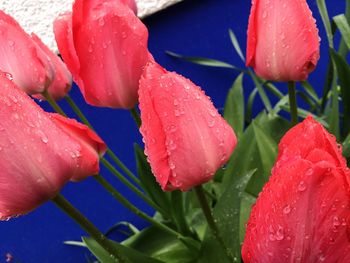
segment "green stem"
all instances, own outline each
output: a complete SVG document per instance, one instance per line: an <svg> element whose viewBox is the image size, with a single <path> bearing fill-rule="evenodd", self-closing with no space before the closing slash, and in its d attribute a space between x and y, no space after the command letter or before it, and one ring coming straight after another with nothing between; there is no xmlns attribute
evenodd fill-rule
<svg viewBox="0 0 350 263"><path fill-rule="evenodd" d="M150 199L141 191L127 180L125 179L121 173L117 170L105 159L101 159L101 163L114 175L123 183L134 192L142 199L148 204L163 214L166 215L167 213L160 207Z"/></svg>
<svg viewBox="0 0 350 263"><path fill-rule="evenodd" d="M67 117L67 116L63 110L51 96L46 89L42 94L45 98L47 101L55 111L63 116Z"/></svg>
<svg viewBox="0 0 350 263"><path fill-rule="evenodd" d="M107 181L100 175L95 175L94 178L97 182L101 184L111 195L123 205L138 216L144 219L160 229L178 238L181 238L182 236L181 234L177 232L163 224L157 221L143 212L141 211L131 203L124 197Z"/></svg>
<svg viewBox="0 0 350 263"><path fill-rule="evenodd" d="M107 148L107 150L106 154L111 157L111 158L121 169L126 175L138 185L140 185L140 180L126 167L123 163L114 153L110 148ZM82 122L86 125L91 129L94 130L94 129L91 124L83 113L71 97L67 94L65 97L66 100L69 105Z"/></svg>
<svg viewBox="0 0 350 263"><path fill-rule="evenodd" d="M208 203L203 187L200 185L194 188L195 190L196 195L205 217L207 221L208 225L211 230L212 233L215 238L222 246L226 252L227 255L231 260L233 262L235 261L233 256L232 254L227 247L223 239L220 234L219 230L213 216L212 211Z"/></svg>
<svg viewBox="0 0 350 263"><path fill-rule="evenodd" d="M141 120L140 116L135 107L130 110L130 111L133 118L138 128L140 128L141 124Z"/></svg>
<svg viewBox="0 0 350 263"><path fill-rule="evenodd" d="M131 263L131 261L115 246L107 239L105 235L104 235L79 211L68 201L61 195L59 194L51 200L69 216L77 223L79 224L81 228L85 230L91 237L109 253L112 259L116 259L121 263Z"/></svg>
<svg viewBox="0 0 350 263"><path fill-rule="evenodd" d="M289 100L291 117L291 121L293 126L297 124L298 122L298 118L297 101L296 93L295 82L293 81L289 81L288 84Z"/></svg>

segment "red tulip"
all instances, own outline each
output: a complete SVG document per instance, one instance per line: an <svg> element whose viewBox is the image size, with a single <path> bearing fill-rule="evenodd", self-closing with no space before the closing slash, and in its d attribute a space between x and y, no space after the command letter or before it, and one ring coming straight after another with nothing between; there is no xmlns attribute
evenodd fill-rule
<svg viewBox="0 0 350 263"><path fill-rule="evenodd" d="M2 220L29 212L45 201L55 196L67 181L74 180L76 176L87 175L91 170L86 164L95 162L96 158L87 152L86 148L91 147L91 152L97 145L101 148L101 144L91 132L81 130L81 139L77 139L79 131L74 133L74 126L70 135L61 129L61 125L57 126L50 116L45 112L31 99L11 81L7 79L5 73L0 73L0 160L0 219ZM91 136L91 140L84 139ZM94 139L96 143L92 143Z"/></svg>
<svg viewBox="0 0 350 263"><path fill-rule="evenodd" d="M53 67L54 78L53 79L47 90L50 95L54 100L58 100L63 98L67 94L71 88L72 84L72 77L66 66L61 59L46 46L41 40L38 36L32 33L31 38L37 45L46 55L48 60L49 60ZM41 99L46 99L41 95L36 96Z"/></svg>
<svg viewBox="0 0 350 263"><path fill-rule="evenodd" d="M144 25L123 1L107 0L76 0L73 6L73 15L67 13L57 19L54 24L55 37L61 54L88 103L92 105L116 108L131 108L137 103L137 96L138 84L143 68L149 59L149 55L147 47L148 33Z"/></svg>
<svg viewBox="0 0 350 263"><path fill-rule="evenodd" d="M81 147L81 155L85 157L80 159L80 160L78 173L74 174L71 179L73 181L79 181L86 178L88 176L97 174L99 171L99 157L105 153L107 149L106 145L98 135L86 126L80 123L73 119L69 119L62 116L58 114L52 113L50 117L56 124L58 126L78 142L80 143Z"/></svg>
<svg viewBox="0 0 350 263"><path fill-rule="evenodd" d="M246 234L242 250L242 255L244 262L281 262L286 263L291 262L350 262L350 244L349 237L350 215L350 171L341 153L341 147L336 143L335 138L331 135L318 123L309 116L305 121L291 129L284 137L279 144L279 154L270 179L261 192L251 213L247 226Z"/></svg>
<svg viewBox="0 0 350 263"><path fill-rule="evenodd" d="M29 94L35 94L43 92L49 85L54 77L53 67L44 52L39 48L37 46L30 37L20 26L14 19L0 10L0 71L7 72L13 76L13 81L26 92Z"/></svg>
<svg viewBox="0 0 350 263"><path fill-rule="evenodd" d="M140 81L139 96L142 124L141 131L145 145L145 151L156 179L161 186L163 190L173 190L178 189L185 191L196 185L206 182L211 179L218 168L228 160L237 142L236 137L233 130L220 115L210 100L199 87L195 85L189 80L175 73L168 72L156 63L149 63L146 67Z"/></svg>
<svg viewBox="0 0 350 263"><path fill-rule="evenodd" d="M314 18L305 0L291 0L287 1L273 0L253 0L249 20L247 46L247 54L246 65L253 67L257 75L267 80L282 81L298 81L307 79L309 73L314 70L319 58L319 37Z"/></svg>

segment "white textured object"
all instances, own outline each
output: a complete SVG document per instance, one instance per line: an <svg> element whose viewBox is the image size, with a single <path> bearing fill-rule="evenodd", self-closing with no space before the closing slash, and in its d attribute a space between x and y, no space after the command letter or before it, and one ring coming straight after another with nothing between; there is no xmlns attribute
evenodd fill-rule
<svg viewBox="0 0 350 263"><path fill-rule="evenodd" d="M58 14L65 11L71 10L73 0L0 0L0 9L14 17L28 33L34 32L53 50L57 50L52 28L53 21ZM138 14L141 18L147 16L183 0L136 0L138 8Z"/></svg>

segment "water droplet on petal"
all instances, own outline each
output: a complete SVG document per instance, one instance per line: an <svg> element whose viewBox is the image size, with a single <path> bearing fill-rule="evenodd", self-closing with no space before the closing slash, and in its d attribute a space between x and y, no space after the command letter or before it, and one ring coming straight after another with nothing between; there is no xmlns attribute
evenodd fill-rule
<svg viewBox="0 0 350 263"><path fill-rule="evenodd" d="M297 186L298 191L302 192L306 190L307 186L305 182L303 181L301 181L298 186L298 188Z"/></svg>

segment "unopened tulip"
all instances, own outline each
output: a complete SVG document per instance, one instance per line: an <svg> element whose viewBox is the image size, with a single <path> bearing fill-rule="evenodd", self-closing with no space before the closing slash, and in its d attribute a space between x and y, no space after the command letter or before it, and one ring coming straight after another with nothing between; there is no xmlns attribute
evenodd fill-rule
<svg viewBox="0 0 350 263"><path fill-rule="evenodd" d="M72 14L66 13L56 19L54 26L54 31L59 50L63 58L82 92L85 99L91 105L116 108L132 108L136 103L138 98L137 94L138 84L143 68L149 59L149 53L147 47L148 33L146 28L129 7L123 1L109 0L99 0L95 1L89 0L75 0Z"/></svg>
<svg viewBox="0 0 350 263"><path fill-rule="evenodd" d="M20 26L14 19L0 10L0 71L7 72L11 74L13 78L13 81L27 93L32 94L42 93L50 84L54 77L54 71L52 65L43 51L35 44L31 38Z"/></svg>
<svg viewBox="0 0 350 263"><path fill-rule="evenodd" d="M148 157L153 173L163 190L172 190L179 189L184 191L210 180L218 169L228 160L237 142L234 131L220 115L210 100L199 87L195 85L189 80L175 73L167 71L155 63L149 63L146 67L140 81L139 96L142 124L141 131L145 145L145 152Z"/></svg>
<svg viewBox="0 0 350 263"><path fill-rule="evenodd" d="M350 171L342 154L341 148L336 142L334 136L330 135L321 125L309 116L305 121L291 129L282 139L279 145L279 154L270 179L261 192L251 213L247 226L246 234L242 250L242 257L245 263L256 262L273 263L277 262L290 263L298 262L302 263L315 262L350 262L350 242L349 237L350 215Z"/></svg>
<svg viewBox="0 0 350 263"><path fill-rule="evenodd" d="M91 147L91 150L101 143L97 140L94 144L95 137L85 131L88 135L81 134L83 138L91 137L91 140L83 139L77 139L79 132L68 134L66 130L62 129L62 125L58 126L49 114L45 112L27 95L2 73L0 73L0 176L0 219L2 220L29 212L42 203L55 196L67 181L77 179L73 177L88 174L92 170L85 164L95 162L96 158L87 153L86 148Z"/></svg>
<svg viewBox="0 0 350 263"><path fill-rule="evenodd" d="M33 34L31 36L33 41L37 44L38 48L40 48L45 54L52 65L53 71L54 76L50 84L47 89L47 91L51 97L55 100L61 99L68 93L71 88L72 84L72 75L68 70L66 66L61 59L46 46L37 35ZM41 99L45 99L43 96L40 95L36 96Z"/></svg>
<svg viewBox="0 0 350 263"><path fill-rule="evenodd" d="M310 72L314 70L319 58L319 41L318 30L311 12L305 0L253 0L249 19L248 32L246 65L254 68L257 75L267 80L282 81L295 81L306 80Z"/></svg>
<svg viewBox="0 0 350 263"><path fill-rule="evenodd" d="M73 119L66 118L58 114L52 113L54 114L50 114L51 119L63 130L74 139L81 145L81 155L85 157L80 159L78 172L73 175L71 179L73 181L79 181L86 178L88 176L97 174L99 171L99 160L100 156L106 152L106 145L98 135L86 126L80 123Z"/></svg>

